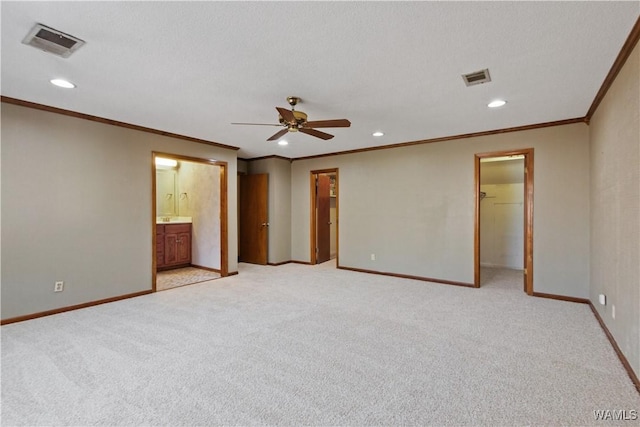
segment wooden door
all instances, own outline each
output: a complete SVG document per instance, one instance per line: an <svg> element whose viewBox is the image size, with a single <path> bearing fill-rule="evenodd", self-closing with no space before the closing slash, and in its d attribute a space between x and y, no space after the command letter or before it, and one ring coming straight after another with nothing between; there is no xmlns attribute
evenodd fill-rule
<svg viewBox="0 0 640 427"><path fill-rule="evenodd" d="M268 204L267 200L268 192L268 174L257 174L253 175L239 175L240 191L239 238L239 261L263 265L267 265L268 229Z"/></svg>
<svg viewBox="0 0 640 427"><path fill-rule="evenodd" d="M330 219L330 180L329 175L319 174L317 179L316 194L316 240L317 248L316 263L323 263L330 259L331 224Z"/></svg>

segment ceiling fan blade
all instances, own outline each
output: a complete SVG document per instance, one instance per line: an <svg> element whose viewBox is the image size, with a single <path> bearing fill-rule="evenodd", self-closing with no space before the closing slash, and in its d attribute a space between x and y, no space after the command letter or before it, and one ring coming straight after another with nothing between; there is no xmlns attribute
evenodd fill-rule
<svg viewBox="0 0 640 427"><path fill-rule="evenodd" d="M276 140L283 136L284 135L288 132L288 128L285 128L275 134L269 138L268 137L267 141L271 141Z"/></svg>
<svg viewBox="0 0 640 427"><path fill-rule="evenodd" d="M326 140L333 138L335 136L314 129L304 128L299 128L299 131L306 134L319 138Z"/></svg>
<svg viewBox="0 0 640 427"><path fill-rule="evenodd" d="M351 123L348 119L335 119L333 120L311 121L306 122L303 126L307 128L319 128L340 127L350 127Z"/></svg>
<svg viewBox="0 0 640 427"><path fill-rule="evenodd" d="M267 126L283 126L280 124L273 124L255 123L230 123L233 125L250 125Z"/></svg>
<svg viewBox="0 0 640 427"><path fill-rule="evenodd" d="M284 120L288 123L297 123L296 119L292 111L280 107L276 107L277 110Z"/></svg>

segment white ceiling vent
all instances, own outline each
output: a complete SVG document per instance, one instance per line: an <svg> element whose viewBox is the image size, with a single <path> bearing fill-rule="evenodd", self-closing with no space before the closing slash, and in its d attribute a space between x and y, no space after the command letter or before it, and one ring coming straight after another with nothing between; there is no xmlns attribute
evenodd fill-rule
<svg viewBox="0 0 640 427"><path fill-rule="evenodd" d="M486 83L491 81L490 75L488 69L484 69L479 71L478 71L467 74L463 74L462 77L465 82L466 86L471 86L479 84Z"/></svg>
<svg viewBox="0 0 640 427"><path fill-rule="evenodd" d="M70 56L73 52L82 46L85 42L82 40L41 24L36 24L26 37L21 42L47 52L66 58Z"/></svg>

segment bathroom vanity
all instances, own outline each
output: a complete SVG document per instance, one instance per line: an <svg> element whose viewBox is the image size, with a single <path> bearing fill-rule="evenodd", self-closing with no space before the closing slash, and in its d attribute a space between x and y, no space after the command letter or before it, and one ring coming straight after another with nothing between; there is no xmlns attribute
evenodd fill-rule
<svg viewBox="0 0 640 427"><path fill-rule="evenodd" d="M191 265L192 223L183 222L156 223L156 264L157 270L163 270Z"/></svg>

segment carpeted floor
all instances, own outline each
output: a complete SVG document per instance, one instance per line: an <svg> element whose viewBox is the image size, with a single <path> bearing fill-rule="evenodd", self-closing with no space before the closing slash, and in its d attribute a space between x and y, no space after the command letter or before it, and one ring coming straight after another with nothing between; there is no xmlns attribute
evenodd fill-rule
<svg viewBox="0 0 640 427"><path fill-rule="evenodd" d="M502 268L498 268L482 267L480 276L481 286L488 289L517 290L524 292L524 275L523 270L519 270Z"/></svg>
<svg viewBox="0 0 640 427"><path fill-rule="evenodd" d="M587 305L525 296L521 284L497 278L513 272L496 272L479 290L340 270L330 263L317 266L291 264L275 267L240 264L240 275L2 327L2 425L489 425L639 425L640 420L597 422L593 410L640 410L640 397Z"/></svg>
<svg viewBox="0 0 640 427"><path fill-rule="evenodd" d="M213 280L221 277L219 273L195 267L185 267L176 269L161 271L156 273L156 289L157 291L170 289L187 285Z"/></svg>

